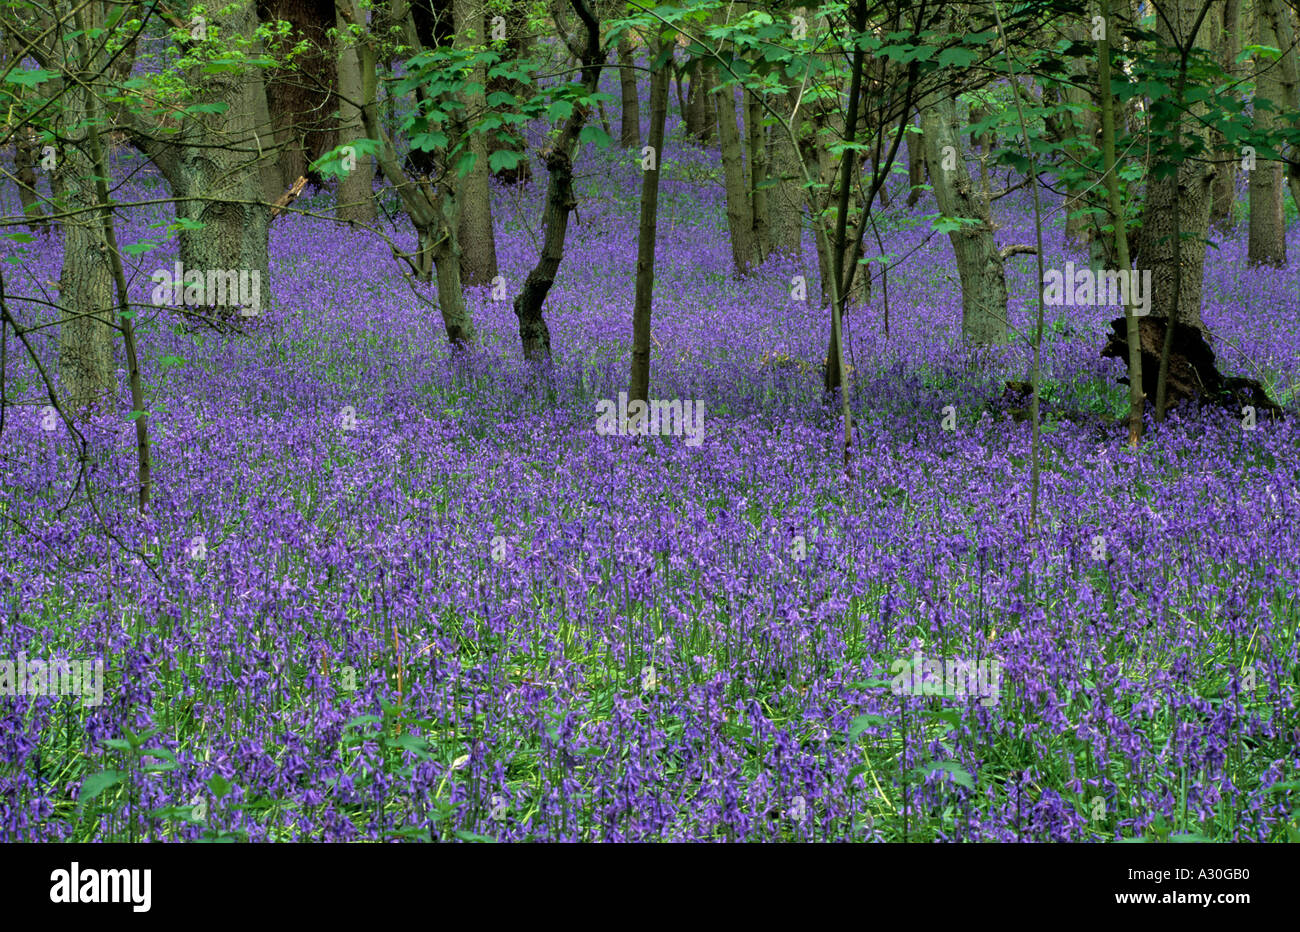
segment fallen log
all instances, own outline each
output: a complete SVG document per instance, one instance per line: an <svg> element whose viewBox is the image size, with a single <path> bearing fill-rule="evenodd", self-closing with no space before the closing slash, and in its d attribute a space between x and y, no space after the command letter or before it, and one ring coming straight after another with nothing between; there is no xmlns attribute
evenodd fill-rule
<svg viewBox="0 0 1300 932"><path fill-rule="evenodd" d="M1236 411L1247 405L1254 407L1258 413L1280 418L1284 414L1257 379L1225 376L1218 370L1213 352L1200 329L1194 326L1177 323L1170 349L1166 382L1166 401L1169 409L1180 403L1194 400L1202 406L1211 404ZM1148 316L1138 320L1142 365L1142 391L1153 404L1156 397L1160 359L1165 336L1166 321L1164 317ZM1117 358L1127 363L1129 351L1126 320L1122 317L1111 321L1111 334L1100 356ZM1128 385L1127 375L1117 381Z"/></svg>

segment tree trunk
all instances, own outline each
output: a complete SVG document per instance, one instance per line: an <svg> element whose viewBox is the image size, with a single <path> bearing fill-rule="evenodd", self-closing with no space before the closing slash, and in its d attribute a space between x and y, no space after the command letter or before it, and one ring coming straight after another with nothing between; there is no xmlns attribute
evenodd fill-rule
<svg viewBox="0 0 1300 932"><path fill-rule="evenodd" d="M766 128L762 125L763 111L761 105L754 95L746 94L745 118L748 155L748 163L751 167L749 174L749 184L755 256L757 263L763 263L771 251L767 179L769 154Z"/></svg>
<svg viewBox="0 0 1300 932"><path fill-rule="evenodd" d="M720 89L717 104L720 150L724 174L726 213L735 270L738 275L747 275L753 268L755 257L752 205L746 183L741 141L737 124L736 85Z"/></svg>
<svg viewBox="0 0 1300 932"><path fill-rule="evenodd" d="M1138 270L1152 270L1152 316L1171 318L1181 323L1203 328L1201 311L1204 265L1210 208L1210 189L1214 167L1205 160L1183 159L1175 175L1149 179L1141 226L1137 236L1134 257ZM1174 24L1180 41L1205 46L1188 35L1199 10L1199 0L1177 0L1164 5L1169 18ZM1204 105L1192 105L1191 114L1184 117L1181 130L1184 141L1199 133L1209 149L1203 125L1193 117L1203 113ZM1181 232L1180 272L1175 271L1174 250L1175 210ZM1158 20L1157 31L1172 46L1173 39L1164 18ZM1177 308L1173 307L1176 274L1179 279Z"/></svg>
<svg viewBox="0 0 1300 932"><path fill-rule="evenodd" d="M280 190L284 190L300 176L309 175L308 164L337 145L337 122L331 117L338 103L333 92L337 84L336 58L330 53L325 31L337 21L333 0L257 0L257 16L262 22L285 21L291 23L290 42L305 45L287 69L270 69L265 78L268 105L280 150L276 163L280 171ZM252 37L252 30L236 34Z"/></svg>
<svg viewBox="0 0 1300 932"><path fill-rule="evenodd" d="M180 258L186 269L255 271L260 278L259 312L270 305L270 282L268 257L270 210L266 203L238 203L242 201L258 202L263 189L256 132L256 97L263 92L260 68L250 66L206 76L198 70L190 77L202 100L229 104L225 113L188 116L181 134L183 143L170 178L176 197L205 199L181 201L177 205L177 215L204 224L202 229L178 232ZM212 16L222 35L252 36L257 24L252 0L243 0ZM219 312L224 316L233 312L228 307ZM206 296L210 308L213 296Z"/></svg>
<svg viewBox="0 0 1300 932"><path fill-rule="evenodd" d="M117 387L112 349L111 310L113 304L112 279L107 240L99 211L93 209L98 202L93 178L97 175L89 154L87 121L89 101L87 88L79 83L67 83L64 88L60 140L52 182L52 192L59 211L81 211L59 221L63 236L63 257L59 290L60 325L59 342L59 374L63 399L69 411L79 413L112 399ZM59 6L67 28L71 27L72 17L66 1ZM80 67L72 60L67 62L69 71L80 72ZM86 11L97 21L96 6Z"/></svg>
<svg viewBox="0 0 1300 932"><path fill-rule="evenodd" d="M955 101L946 95L921 113L926 162L940 211L944 217L973 219L979 221L949 233L956 259L962 290L962 332L967 339L980 344L999 342L1005 339L1007 298L1003 261L995 243L988 207L975 190L961 153ZM952 167L945 167L945 156Z"/></svg>
<svg viewBox="0 0 1300 932"><path fill-rule="evenodd" d="M417 233L416 255L407 258L411 263L413 276L420 281L430 281L436 267L438 282L438 303L448 340L453 349L467 348L476 343L477 337L472 319L464 302L460 276L460 251L457 240L458 220L454 180L445 177L434 183L415 184L406 176L391 140L381 125L377 97L376 53L373 34L366 33L357 47L362 83L362 116L367 137L378 141L376 158L380 171L394 188ZM363 23L364 19L356 0L339 0L344 15L351 24Z"/></svg>
<svg viewBox="0 0 1300 932"><path fill-rule="evenodd" d="M986 203L990 202L991 192L988 167L988 161L993 145L991 133L987 132L981 133L971 133L970 141L973 151L977 154L979 161L980 183L980 197ZM970 109L970 119L972 124L980 122L992 114L979 103L973 103Z"/></svg>
<svg viewBox="0 0 1300 932"><path fill-rule="evenodd" d="M636 72L633 66L634 60L629 36L625 33L618 41L617 48L621 97L621 112L620 143L624 149L640 149L640 114Z"/></svg>
<svg viewBox="0 0 1300 932"><path fill-rule="evenodd" d="M1254 170L1249 173L1249 196L1248 265L1286 266L1285 222L1283 209L1285 190L1283 162L1260 158ZM1285 97L1280 62L1256 57L1255 62L1255 99L1269 102L1269 108L1259 107L1254 110L1254 125L1260 132L1275 132L1284 126ZM1255 21L1257 43L1275 48L1284 48L1274 24L1279 12L1276 0L1258 0Z"/></svg>
<svg viewBox="0 0 1300 932"><path fill-rule="evenodd" d="M257 82L257 91L253 97L255 142L260 150L258 162L258 170L264 202L274 204L278 198L296 182L298 175L287 181L278 160L282 144L276 140L284 135L276 130L271 118L265 83L259 74Z"/></svg>
<svg viewBox="0 0 1300 932"><path fill-rule="evenodd" d="M436 233L421 231L423 241L436 236L428 247L428 253L436 270L438 301L449 343L454 348L470 346L476 342L477 337L465 302L461 274L462 265L461 248L454 233L458 227L458 206L455 201L454 182L448 179L440 184L434 206L439 219Z"/></svg>
<svg viewBox="0 0 1300 932"><path fill-rule="evenodd" d="M1300 68L1297 64L1296 31L1290 10L1279 0L1260 0L1257 15L1267 17L1277 38L1276 47L1283 51L1283 55L1277 62L1274 70L1276 79L1280 84L1280 114L1277 118L1285 125L1288 119L1293 128L1300 128ZM1291 161L1287 178L1296 207L1300 210L1300 147L1292 146L1290 150Z"/></svg>
<svg viewBox="0 0 1300 932"><path fill-rule="evenodd" d="M36 189L37 180L34 168L37 156L36 143L29 137L26 127L19 127L14 133L15 167L15 182L18 192L19 201L30 230L34 233L38 232L49 233L49 227L40 203L41 198Z"/></svg>
<svg viewBox="0 0 1300 932"><path fill-rule="evenodd" d="M710 91L713 85L713 71L704 60L698 60L691 75L686 108L683 119L689 134L701 145L709 145L713 142L717 120L715 96Z"/></svg>
<svg viewBox="0 0 1300 932"><path fill-rule="evenodd" d="M495 16L500 16L504 22L505 35L504 46L496 41L493 46L503 57L503 61L524 62L532 55L533 33L529 26L530 15L525 0L500 0L489 8L494 15L485 23L490 38L493 34L492 29ZM486 90L489 97L496 92L508 92L517 100L528 100L536 92L530 83L511 76L495 75L487 79ZM532 180L532 164L530 159L523 158L510 167L503 166L492 173L497 182L507 185L526 184ZM520 141L514 140L505 131L492 131L488 137L488 155L500 151L522 152ZM518 112L518 108L509 107L510 112Z"/></svg>
<svg viewBox="0 0 1300 932"><path fill-rule="evenodd" d="M653 70L650 91L650 120L648 144L654 152L655 168L643 171L638 241L638 250L633 317L633 345L628 400L648 401L652 302L654 278L659 179L662 162L664 133L666 119L670 63ZM664 46L671 48L671 40L663 40L657 54L662 54Z"/></svg>
<svg viewBox="0 0 1300 932"><path fill-rule="evenodd" d="M914 207L919 201L922 192L921 187L926 182L923 138L921 132L909 132L906 139L908 155L908 174L909 192L906 202L907 207Z"/></svg>
<svg viewBox="0 0 1300 932"><path fill-rule="evenodd" d="M20 125L13 131L15 172L14 179L23 212L28 221L28 228L34 233L40 232L48 234L50 230L40 203L41 198L36 188L37 181L34 167L38 156L37 139L34 129L30 126ZM16 36L8 35L0 46L4 53L3 65L8 66L16 56L20 56L21 48ZM13 91L21 101L25 88L16 84ZM39 84L35 90L38 96L46 96Z"/></svg>
<svg viewBox="0 0 1300 932"><path fill-rule="evenodd" d="M1127 235L1126 213L1122 205L1117 172L1115 142L1115 101L1111 86L1111 48L1109 32L1103 32L1099 44L1098 69L1103 177L1106 186L1109 209L1113 222L1115 248L1119 269L1126 270L1130 268ZM1131 446L1136 446L1143 433L1144 423L1145 395L1143 391L1143 371L1138 319L1131 299L1125 309L1125 328L1128 350L1129 408L1129 440ZM1117 0L1103 0L1103 11L1113 16L1118 5Z"/></svg>
<svg viewBox="0 0 1300 932"><path fill-rule="evenodd" d="M177 200L176 217L198 225L178 230L179 257L186 271L248 273L250 284L256 279L253 316L271 305L268 254L270 213L262 168L266 157L258 127L259 99L265 92L259 67L248 65L224 68L211 75L203 69L214 49L198 49L201 59L186 76L196 102L226 104L225 112L188 114L176 135L158 135L152 120L119 109L118 117L128 125L132 140L159 168ZM257 26L252 0L241 0L211 14L210 23L223 35L252 36ZM205 294L199 304L200 312L221 320L241 315L236 302ZM254 44L246 53L252 57L260 51Z"/></svg>
<svg viewBox="0 0 1300 932"><path fill-rule="evenodd" d="M798 160L798 155L791 140L785 132L776 130L773 134L771 172L777 183L769 189L771 195L768 202L769 230L772 251L793 257L802 256L803 205L804 201L801 175ZM793 111L793 91L787 98L789 109Z"/></svg>
<svg viewBox="0 0 1300 932"><path fill-rule="evenodd" d="M809 164L817 166L818 191L809 193L813 199L809 209L816 209L818 216L826 216L828 211L833 210L832 203L835 193L835 162L827 151L821 134L822 124L819 116L810 135L804 139L805 158ZM814 244L818 262L821 307L830 308L833 302L833 289L831 284L832 266L832 244L825 230L814 227Z"/></svg>
<svg viewBox="0 0 1300 932"><path fill-rule="evenodd" d="M1212 186L1211 222L1220 227L1230 227L1234 219L1234 209L1236 201L1236 183L1240 157L1236 148L1227 145L1225 137L1219 130L1210 133L1215 146L1216 171ZM1230 75L1235 76L1241 69L1235 62L1241 46L1241 27L1240 0L1227 0L1220 10L1222 18L1219 24L1218 49L1219 65Z"/></svg>
<svg viewBox="0 0 1300 932"><path fill-rule="evenodd" d="M1092 94L1083 88L1096 85L1095 66L1088 62L1071 59L1071 83L1060 88L1060 100L1079 111L1063 113L1054 123L1058 124L1064 155L1068 159L1088 165L1095 153L1099 122L1093 107ZM1092 178L1085 175L1075 178L1072 173L1066 184L1065 198L1067 211L1065 234L1066 242L1079 247L1088 247L1093 239L1105 240L1099 234L1101 225L1098 214L1085 212L1090 208L1099 209L1104 208L1104 201ZM1076 42L1088 41L1088 29L1081 22L1070 22L1064 26L1067 37Z"/></svg>
<svg viewBox="0 0 1300 932"><path fill-rule="evenodd" d="M363 84L360 69L360 57L354 44L341 39L339 43L338 60L340 127L339 134L340 145L349 145L366 136L360 107L363 97ZM339 181L335 214L340 219L373 225L377 216L374 195L374 158L367 154L356 154L355 165L345 171ZM346 36L346 21L340 12L336 19L340 36Z"/></svg>
<svg viewBox="0 0 1300 932"><path fill-rule="evenodd" d="M543 313L543 305L562 261L569 215L577 204L573 189L572 161L577 148L579 135L590 115L589 107L576 103L554 143L541 154L550 174L543 218L544 237L540 255L513 304L519 323L522 350L526 360L549 363L551 356L549 332ZM580 34L565 38L565 43L581 62L582 91L589 96L596 91L604 64L600 38L600 24L589 5L572 0L571 5L581 23Z"/></svg>
<svg viewBox="0 0 1300 932"><path fill-rule="evenodd" d="M459 214L460 277L465 285L489 285L498 274L498 268L490 196L490 171L488 163L488 140L484 134L475 131L469 138L469 151L475 155L474 165L464 177L457 180L457 203ZM481 0L455 0L454 11L457 48L481 46L486 36L485 23ZM466 121L476 121L486 108L486 98L482 92L462 94L467 110ZM477 68L472 80L482 88L486 81L485 69Z"/></svg>

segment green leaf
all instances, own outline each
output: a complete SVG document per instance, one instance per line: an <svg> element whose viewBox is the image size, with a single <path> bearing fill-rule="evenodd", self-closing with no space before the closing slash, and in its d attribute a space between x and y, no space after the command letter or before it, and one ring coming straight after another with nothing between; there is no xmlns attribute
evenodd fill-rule
<svg viewBox="0 0 1300 932"><path fill-rule="evenodd" d="M3 234L5 237L19 243L28 243L34 241L34 236L29 233L17 232L15 233L11 233Z"/></svg>
<svg viewBox="0 0 1300 932"><path fill-rule="evenodd" d="M137 243L128 244L122 247L123 251L129 255L136 256L149 252L159 247L159 243L147 239Z"/></svg>
<svg viewBox="0 0 1300 932"><path fill-rule="evenodd" d="M206 74L214 74L238 71L246 67L246 63L238 60L224 59L214 59L203 66L201 70Z"/></svg>
<svg viewBox="0 0 1300 932"><path fill-rule="evenodd" d="M207 829L198 840L199 843L227 843L232 844L238 841L235 835L222 832L215 832L211 829Z"/></svg>
<svg viewBox="0 0 1300 932"><path fill-rule="evenodd" d="M124 739L105 739L100 743L106 747L115 750L129 752L133 749L130 742Z"/></svg>
<svg viewBox="0 0 1300 932"><path fill-rule="evenodd" d="M951 47L941 51L938 58L938 63L941 68L951 66L967 68L976 60L977 56L973 50L960 47Z"/></svg>
<svg viewBox="0 0 1300 932"><path fill-rule="evenodd" d="M954 709L926 709L921 714L925 717L930 719L944 722L954 728L958 726L960 722L960 713Z"/></svg>
<svg viewBox="0 0 1300 932"><path fill-rule="evenodd" d="M40 68L31 69L15 68L5 78L6 83L11 83L23 86L32 87L58 77L58 73Z"/></svg>
<svg viewBox="0 0 1300 932"><path fill-rule="evenodd" d="M955 761L944 761L942 762L933 762L925 768L924 773L928 773L940 770L948 772L954 782L969 789L974 789L974 781L971 775Z"/></svg>
<svg viewBox="0 0 1300 932"><path fill-rule="evenodd" d="M93 799L111 787L121 782L123 775L114 770L107 770L91 776L83 781L79 796L79 802L84 803Z"/></svg>
<svg viewBox="0 0 1300 932"><path fill-rule="evenodd" d="M504 170L514 169L524 158L521 153L505 150L500 150L491 153L489 157L489 168L494 173Z"/></svg>
<svg viewBox="0 0 1300 932"><path fill-rule="evenodd" d="M139 410L133 410L126 416L126 420L133 421L147 414L147 411Z"/></svg>
<svg viewBox="0 0 1300 932"><path fill-rule="evenodd" d="M408 734L403 734L390 741L391 745L415 753L420 756L426 757L430 744L427 739L419 736Z"/></svg>
<svg viewBox="0 0 1300 932"><path fill-rule="evenodd" d="M882 726L887 724L886 719L879 715L873 714L866 714L856 717L851 723L848 735L849 742L855 741L862 732L869 728Z"/></svg>
<svg viewBox="0 0 1300 932"><path fill-rule="evenodd" d="M172 355L163 356L159 361L159 366L164 372L169 368L186 364L188 362L183 358Z"/></svg>
<svg viewBox="0 0 1300 932"><path fill-rule="evenodd" d="M215 774L207 781L207 785L217 799L220 800L231 792L231 786L229 782L219 774Z"/></svg>
<svg viewBox="0 0 1300 932"><path fill-rule="evenodd" d="M612 141L610 136L601 127L594 125L587 125L580 131L579 138L579 142L591 142L601 147L608 147Z"/></svg>
<svg viewBox="0 0 1300 932"><path fill-rule="evenodd" d="M449 141L447 134L437 131L418 133L411 137L411 145L412 149L429 152L444 148L448 145Z"/></svg>
<svg viewBox="0 0 1300 932"><path fill-rule="evenodd" d="M452 833L457 838L466 842L489 843L495 843L496 839L472 832L461 830L457 830Z"/></svg>
<svg viewBox="0 0 1300 932"><path fill-rule="evenodd" d="M866 679L853 682L849 684L850 689L866 690L891 686L891 681L873 677Z"/></svg>
<svg viewBox="0 0 1300 932"><path fill-rule="evenodd" d="M567 118L572 114L574 107L572 102L568 100L557 100L551 104L547 109L547 117L550 122L559 122Z"/></svg>
<svg viewBox="0 0 1300 932"><path fill-rule="evenodd" d="M978 220L971 218L939 217L933 221L932 227L936 233L951 233L959 230L966 226L978 224Z"/></svg>

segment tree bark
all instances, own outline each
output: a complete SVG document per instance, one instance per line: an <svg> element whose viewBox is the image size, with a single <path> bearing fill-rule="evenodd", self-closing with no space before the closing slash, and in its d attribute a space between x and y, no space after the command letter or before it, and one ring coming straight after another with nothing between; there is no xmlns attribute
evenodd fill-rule
<svg viewBox="0 0 1300 932"><path fill-rule="evenodd" d="M268 153L263 146L262 133L266 128L258 125L259 99L265 92L260 69L253 65L242 65L208 74L202 61L191 69L187 79L197 101L226 104L225 112L186 114L178 134L156 135L153 122L137 114L118 113L128 123L131 140L156 164L177 199L177 217L200 225L177 231L180 258L186 271L231 270L257 274L259 284L258 309L263 310L271 304L268 253L270 214L262 168ZM241 0L210 14L210 23L223 36L253 36L257 23L252 0ZM240 314L233 304L215 306L212 296L205 296L206 312L219 320ZM255 45L246 52L255 56L259 50Z"/></svg>
<svg viewBox="0 0 1300 932"><path fill-rule="evenodd" d="M260 150L258 169L264 201L274 203L297 179L286 179L278 160L285 134L277 131L271 117L265 83L260 76L257 82L258 88L253 98L254 124L257 135L255 140Z"/></svg>
<svg viewBox="0 0 1300 932"><path fill-rule="evenodd" d="M715 97L710 91L714 83L714 74L711 68L707 67L705 61L697 61L691 75L683 121L689 134L701 145L710 145L714 140L717 119Z"/></svg>
<svg viewBox="0 0 1300 932"><path fill-rule="evenodd" d="M1284 165L1281 161L1259 158L1254 170L1249 173L1249 194L1248 265L1286 266L1286 232L1283 208L1285 191ZM1283 127L1285 119L1282 111L1286 104L1281 62L1255 57L1255 100L1268 101L1269 107L1258 106L1254 112L1254 126L1262 132L1275 132ZM1255 33L1257 44L1284 49L1275 23L1279 13L1276 0L1256 0Z"/></svg>
<svg viewBox="0 0 1300 932"><path fill-rule="evenodd" d="M806 162L817 167L817 190L809 193L809 209L822 218L836 210L836 162L826 148L825 134L827 118L823 113L818 113L810 123L804 124L807 131L801 140L802 148ZM818 263L821 305L827 308L832 307L834 290L831 283L833 263L833 244L828 234L829 226L823 224L822 228L814 227L814 242ZM832 386L838 383L833 380L827 383Z"/></svg>
<svg viewBox="0 0 1300 932"><path fill-rule="evenodd" d="M339 139L341 145L349 145L366 136L360 104L363 98L363 87L360 60L356 45L342 38L338 42L339 109L340 115ZM341 177L338 185L335 216L341 219L373 225L377 216L374 195L374 161L371 155L357 153L355 165ZM335 21L341 37L346 37L346 21L339 10Z"/></svg>
<svg viewBox="0 0 1300 932"><path fill-rule="evenodd" d="M1182 159L1175 175L1148 180L1141 227L1136 238L1135 259L1138 270L1152 270L1152 315L1203 328L1201 311L1205 254L1210 210L1210 190L1214 167L1203 157L1199 159ZM1179 41L1202 45L1189 35L1200 6L1199 0L1174 0L1164 5L1165 12L1176 28ZM1182 140L1190 140L1193 135L1201 135L1210 152L1203 125L1193 117L1203 110L1203 105L1193 105L1181 125ZM1177 270L1174 258L1175 211L1178 216L1177 224L1182 234L1179 248L1181 269ZM1174 39L1164 18L1159 18L1156 32L1172 45ZM1176 277L1179 281L1177 307L1173 306ZM1172 63L1177 64L1176 52Z"/></svg>
<svg viewBox="0 0 1300 932"><path fill-rule="evenodd" d="M18 191L19 201L30 230L34 233L38 232L49 233L49 228L41 204L41 198L36 188L37 180L34 168L37 156L36 144L28 135L25 127L20 127L14 134L15 183Z"/></svg>
<svg viewBox="0 0 1300 932"><path fill-rule="evenodd" d="M572 161L577 148L579 134L591 114L585 105L575 104L552 147L542 153L549 177L543 220L544 235L541 253L512 306L518 319L523 355L528 361L549 363L551 356L549 332L543 313L543 304L551 288L563 257L568 219L576 204L572 183ZM563 35L564 42L581 63L582 87L589 96L597 88L604 63L600 39L600 23L586 0L570 0L570 5L581 23L581 38Z"/></svg>
<svg viewBox="0 0 1300 932"><path fill-rule="evenodd" d="M417 249L413 256L403 257L411 263L413 277L428 283L437 269L439 309L450 346L455 350L475 345L477 337L471 316L465 304L460 275L460 251L457 239L458 213L455 198L455 184L445 171L440 179L417 185L406 176L391 140L381 125L377 97L376 54L373 35L366 33L357 47L362 81L362 115L367 137L378 141L376 158L380 171L394 188L417 233ZM356 0L340 0L340 7L349 23L358 24L365 22Z"/></svg>
<svg viewBox="0 0 1300 932"><path fill-rule="evenodd" d="M621 111L620 144L625 149L640 149L640 114L636 72L633 66L634 60L629 36L625 33L618 41L617 48L621 97Z"/></svg>
<svg viewBox="0 0 1300 932"><path fill-rule="evenodd" d="M503 57L503 61L524 62L531 56L534 36L529 26L530 14L526 0L499 0L489 8L495 16L500 15L504 21L505 33L504 45L495 41L493 46ZM531 84L511 76L495 75L487 78L486 91L489 96L496 92L508 92L517 100L530 98L535 91ZM509 185L526 184L532 180L532 164L530 159L524 157L512 167L502 166L491 174L500 184ZM519 140L512 140L505 131L495 131L488 134L488 155L500 151L521 152ZM484 23L490 38L492 34L493 18ZM517 108L506 108L517 113Z"/></svg>
<svg viewBox="0 0 1300 932"><path fill-rule="evenodd" d="M761 264L771 251L768 191L766 185L768 174L769 152L766 128L762 125L763 111L761 105L753 95L745 94L745 116L749 171L749 188L751 205L752 233L756 261Z"/></svg>
<svg viewBox="0 0 1300 932"><path fill-rule="evenodd" d="M720 152L724 175L726 214L735 272L742 276L749 274L755 263L755 247L752 208L749 191L746 182L741 140L737 124L736 85L721 88L717 100Z"/></svg>
<svg viewBox="0 0 1300 932"><path fill-rule="evenodd" d="M771 195L768 204L771 251L794 257L802 256L803 205L804 199L797 153L793 143L785 132L773 132L771 171L776 184L769 190ZM794 91L787 94L787 102L792 112L794 104Z"/></svg>
<svg viewBox="0 0 1300 932"><path fill-rule="evenodd" d="M279 170L279 186L281 191L302 175L310 176L308 165L336 145L338 126L332 115L337 105L334 90L337 85L336 57L330 53L325 31L337 21L333 0L257 0L257 15L260 22L288 21L291 25L290 42L306 44L288 68L271 69L265 78L268 105L279 147L279 157L274 163ZM237 35L252 36L251 30Z"/></svg>
<svg viewBox="0 0 1300 932"><path fill-rule="evenodd" d="M668 62L653 71L650 90L650 120L648 144L654 152L655 168L643 171L633 318L633 344L628 400L648 401L652 305L654 278L659 180L662 163L668 92L671 69ZM658 51L661 55L665 46L671 48L670 40L663 40Z"/></svg>
<svg viewBox="0 0 1300 932"><path fill-rule="evenodd" d="M474 132L469 139L469 151L475 155L474 165L464 177L457 180L457 202L459 209L458 239L461 252L460 277L465 285L489 285L498 274L498 268L490 196L489 145L484 133ZM483 45L486 36L485 23L481 0L454 0L454 15L457 48L466 48ZM484 92L462 94L467 111L466 120L475 121L487 109ZM485 69L477 68L472 80L482 88L486 81Z"/></svg>
<svg viewBox="0 0 1300 932"><path fill-rule="evenodd" d="M924 147L922 135L920 131L907 133L908 167L908 175L909 191L906 203L907 208L914 207L919 201L922 191L921 186L925 184L926 179L925 170Z"/></svg>
<svg viewBox="0 0 1300 932"><path fill-rule="evenodd" d="M113 305L111 268L104 228L96 207L98 200L93 179L96 175L88 143L89 92L82 83L66 82L63 89L60 139L51 189L59 211L81 211L59 221L63 236L63 257L59 288L60 329L59 336L59 373L64 402L70 412L84 412L111 399L117 387L113 357L110 309ZM73 21L71 0L63 0L59 6L60 18L70 30ZM87 8L93 25L99 25L98 7ZM77 62L68 60L68 71L81 72Z"/></svg>
<svg viewBox="0 0 1300 932"><path fill-rule="evenodd" d="M1096 86L1095 66L1088 62L1071 59L1071 83L1061 87L1060 101L1079 111L1063 113L1057 121L1066 157L1087 164L1093 152L1100 127L1096 113L1089 105L1093 103L1091 93L1084 88ZM1066 242L1086 248L1094 238L1101 240L1099 214L1087 212L1088 208L1100 208L1104 206L1100 191L1086 178L1071 178L1067 184L1065 195L1067 213L1065 231ZM1088 30L1083 23L1071 21L1063 27L1071 41L1082 42L1088 38Z"/></svg>
<svg viewBox="0 0 1300 932"><path fill-rule="evenodd" d="M1117 173L1115 143L1115 102L1111 86L1111 42L1107 30L1099 41L1098 72L1100 102L1101 142L1104 179L1113 224L1115 247L1119 269L1126 270L1130 268L1127 235L1126 213L1122 204ZM1129 396L1129 441L1131 446L1136 446L1143 433L1145 400L1143 389L1143 371L1138 319L1133 304L1129 303L1125 309L1125 326L1128 350ZM1102 9L1108 14L1114 14L1118 5L1117 0L1104 0Z"/></svg>
<svg viewBox="0 0 1300 932"><path fill-rule="evenodd" d="M1007 297L1003 260L995 243L988 205L976 192L961 153L955 102L951 96L944 96L921 112L926 162L940 211L945 217L974 219L978 222L949 233L961 281L962 299L962 333L968 339L981 345L1005 340ZM951 168L945 167L945 151L950 148Z"/></svg>
<svg viewBox="0 0 1300 932"><path fill-rule="evenodd" d="M1222 133L1216 129L1211 134L1215 146L1216 172L1212 185L1211 223L1221 227L1230 227L1234 219L1234 209L1236 201L1236 184L1240 157L1236 148L1228 146ZM1236 75L1240 69L1235 60L1240 51L1241 43L1241 23L1240 0L1227 0L1220 9L1221 17L1219 24L1218 51L1219 65L1230 75Z"/></svg>
<svg viewBox="0 0 1300 932"><path fill-rule="evenodd" d="M1281 101L1279 118L1284 124L1288 119L1293 127L1300 127L1300 67L1297 63L1296 31L1290 10L1279 0L1260 0L1256 16L1267 16L1277 39L1276 47L1282 50L1283 54L1276 64L1276 77L1280 84ZM1295 205L1300 210L1300 147L1290 147L1291 163L1286 176Z"/></svg>

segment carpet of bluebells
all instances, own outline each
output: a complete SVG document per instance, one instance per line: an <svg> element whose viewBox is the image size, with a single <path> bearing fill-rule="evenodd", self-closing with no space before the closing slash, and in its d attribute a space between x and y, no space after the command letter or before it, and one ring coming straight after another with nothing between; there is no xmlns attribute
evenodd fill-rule
<svg viewBox="0 0 1300 932"><path fill-rule="evenodd" d="M9 340L6 411L0 498L0 655L105 660L104 703L57 696L0 696L0 840L598 840L1059 841L1300 839L1300 604L1300 425L1293 400L1300 377L1300 269L1247 270L1244 225L1217 236L1207 264L1205 318L1224 371L1261 378L1293 416L1247 429L1233 412L1179 410L1133 450L1126 444L1121 363L1098 356L1116 308L1049 307L1043 354L1044 417L1038 530L1030 529L1030 426L997 404L1005 380L1025 379L1031 354L1024 339L976 352L960 342L960 292L948 238L928 232L933 199L905 209L905 173L894 178L881 232L895 266L846 322L857 427L851 478L844 478L841 422L820 391L828 314L791 296L799 274L817 294L811 237L801 263L774 258L746 281L732 276L717 156L689 145L672 119L662 185L650 397L704 402L704 438L597 436L596 403L627 390L640 166L632 154L588 148L578 163L579 206L547 312L556 364L548 375L523 364L511 302L469 290L483 351L450 360L432 286L405 281L384 242L316 218L284 215L272 225L271 304L243 335L183 326L172 315L140 315L156 479L148 518L133 514L134 448L125 383L119 410L82 427L91 445L86 477L103 523L72 484L79 464L65 428L42 429L39 382ZM915 655L1002 664L998 697L894 694L890 664ZM545 169L532 187L494 191L500 269L511 298L536 258ZM29 325L50 311L27 301L59 277L59 243L36 239L6 271L9 308ZM999 244L1034 242L1031 202L1023 190L995 202ZM1037 273L1032 255L1008 261L1013 325L1029 328ZM176 260L169 242L132 259L132 299L149 301L149 273ZM138 210L118 219L123 244L156 237L160 215ZM1059 211L1046 224L1047 268L1087 257L1065 246ZM32 338L52 365L57 347L49 329ZM161 197L161 182L145 172L134 193ZM329 211L328 194L297 205ZM409 246L409 226L384 227Z"/></svg>

